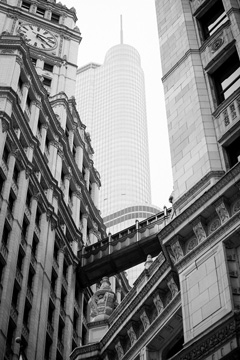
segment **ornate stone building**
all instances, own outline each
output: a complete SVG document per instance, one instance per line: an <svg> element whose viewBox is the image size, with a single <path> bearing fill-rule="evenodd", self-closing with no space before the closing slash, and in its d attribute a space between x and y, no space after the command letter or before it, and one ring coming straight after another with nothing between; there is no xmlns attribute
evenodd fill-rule
<svg viewBox="0 0 240 360"><path fill-rule="evenodd" d="M153 243L159 241L159 255L152 264L148 264L133 288L108 319L108 328L99 341L75 349L70 356L71 360L93 359L116 360L209 360L218 359L231 360L240 358L239 334L240 330L240 178L240 112L239 108L240 98L240 2L235 0L155 0L156 7L165 96L173 170L174 188L172 212L164 214L157 219L143 223L112 238L108 255L104 241L99 244L97 249L92 246L84 256L82 272L92 269L97 273L97 266L101 266L116 255L115 266L120 266L117 261L117 252L124 259L132 247L144 249L144 238ZM105 265L106 276L113 271ZM96 328L101 325L96 321Z"/></svg>
<svg viewBox="0 0 240 360"><path fill-rule="evenodd" d="M76 281L76 265L78 261L78 254L86 243L91 244L106 236L105 227L98 211L98 192L100 185L99 175L94 167L92 158L93 152L88 134L76 110L74 96L78 47L81 40L80 32L76 24L77 17L74 8L69 9L56 1L5 0L0 2L0 200L0 360L18 359L20 349L28 359L44 360L51 359L67 359L74 348L85 343L87 331L87 302L92 293L90 288L81 289Z"/></svg>

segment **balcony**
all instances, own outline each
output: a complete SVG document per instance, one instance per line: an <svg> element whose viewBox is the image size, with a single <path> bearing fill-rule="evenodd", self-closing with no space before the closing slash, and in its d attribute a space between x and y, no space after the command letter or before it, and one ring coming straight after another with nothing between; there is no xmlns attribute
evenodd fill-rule
<svg viewBox="0 0 240 360"><path fill-rule="evenodd" d="M18 312L14 305L11 306L10 315L15 324L17 324Z"/></svg>
<svg viewBox="0 0 240 360"><path fill-rule="evenodd" d="M31 254L31 262L30 263L33 269L35 270L36 268L36 262L37 262L35 257L34 254Z"/></svg>
<svg viewBox="0 0 240 360"><path fill-rule="evenodd" d="M25 253L26 251L27 242L23 234L21 236L21 246L24 251Z"/></svg>
<svg viewBox="0 0 240 360"><path fill-rule="evenodd" d="M225 138L230 131L234 130L240 118L240 89L239 89L233 93L230 97L221 104L213 114L217 136L217 139L220 140L224 137Z"/></svg>
<svg viewBox="0 0 240 360"><path fill-rule="evenodd" d="M7 219L10 226L12 227L13 221L13 216L11 211L8 206L7 211L6 219Z"/></svg>
<svg viewBox="0 0 240 360"><path fill-rule="evenodd" d="M31 213L28 206L26 204L25 207L25 214L26 216L30 223Z"/></svg>
<svg viewBox="0 0 240 360"><path fill-rule="evenodd" d="M66 279L64 275L62 277L62 284L65 290L67 291L68 284Z"/></svg>
<svg viewBox="0 0 240 360"><path fill-rule="evenodd" d="M58 339L57 344L57 348L60 354L63 355L63 351L64 347L61 341Z"/></svg>
<svg viewBox="0 0 240 360"><path fill-rule="evenodd" d="M50 287L50 298L53 304L55 304L56 296L56 295L52 287Z"/></svg>
<svg viewBox="0 0 240 360"><path fill-rule="evenodd" d="M65 319L66 314L64 309L62 305L60 305L60 315L64 323Z"/></svg>
<svg viewBox="0 0 240 360"><path fill-rule="evenodd" d="M75 342L77 346L78 344L78 335L76 331L76 330L73 329L73 339Z"/></svg>
<svg viewBox="0 0 240 360"><path fill-rule="evenodd" d="M76 298L74 301L74 310L75 310L78 315L79 313L79 308Z"/></svg>
<svg viewBox="0 0 240 360"><path fill-rule="evenodd" d="M52 339L54 330L52 325L48 320L47 325L47 332L50 338Z"/></svg>
<svg viewBox="0 0 240 360"><path fill-rule="evenodd" d="M8 171L8 167L4 160L2 158L1 167L6 178L7 178Z"/></svg>
<svg viewBox="0 0 240 360"><path fill-rule="evenodd" d="M40 230L38 226L39 225L35 225L34 231L38 238L39 240L40 236Z"/></svg>
<svg viewBox="0 0 240 360"><path fill-rule="evenodd" d="M30 288L28 286L26 296L29 303L32 304L33 294Z"/></svg>
<svg viewBox="0 0 240 360"><path fill-rule="evenodd" d="M18 191L18 187L15 181L13 179L12 182L12 186L11 187L16 197L17 197Z"/></svg>
<svg viewBox="0 0 240 360"><path fill-rule="evenodd" d="M18 267L16 270L16 277L15 277L20 287L21 287L23 276L20 269Z"/></svg>
<svg viewBox="0 0 240 360"><path fill-rule="evenodd" d="M22 335L26 343L27 341L28 343L29 331L26 324L23 323L22 328Z"/></svg>
<svg viewBox="0 0 240 360"><path fill-rule="evenodd" d="M53 256L53 263L52 264L54 269L57 275L58 273L58 265L57 261Z"/></svg>
<svg viewBox="0 0 240 360"><path fill-rule="evenodd" d="M8 250L5 244L3 243L2 242L0 249L0 255L6 264L8 255Z"/></svg>

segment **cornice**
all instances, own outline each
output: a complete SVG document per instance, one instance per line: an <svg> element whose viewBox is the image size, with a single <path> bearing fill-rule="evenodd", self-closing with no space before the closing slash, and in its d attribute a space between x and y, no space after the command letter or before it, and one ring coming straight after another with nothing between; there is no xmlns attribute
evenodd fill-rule
<svg viewBox="0 0 240 360"><path fill-rule="evenodd" d="M168 241L168 235L176 231L179 226L183 227L185 222L189 222L194 220L194 218L200 215L200 212L203 207L206 208L206 204L212 200L211 203L217 200L221 196L223 195L224 189L226 186L230 187L232 182L232 185L240 179L240 163L238 163L230 170L220 178L216 184L215 184L208 190L202 195L192 204L185 210L180 214L171 220L172 221L168 224L160 231L159 236L160 241Z"/></svg>

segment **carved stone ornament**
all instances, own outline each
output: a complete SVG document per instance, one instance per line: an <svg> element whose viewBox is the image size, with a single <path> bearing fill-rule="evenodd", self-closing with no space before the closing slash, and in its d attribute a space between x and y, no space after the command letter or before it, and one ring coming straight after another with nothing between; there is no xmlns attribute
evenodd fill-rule
<svg viewBox="0 0 240 360"><path fill-rule="evenodd" d="M186 249L186 253L187 253L194 249L198 244L198 242L196 238L195 237L191 239L190 239L187 244Z"/></svg>
<svg viewBox="0 0 240 360"><path fill-rule="evenodd" d="M226 207L225 203L223 202L220 203L220 204L216 206L216 211L220 219L221 223L222 224L226 222L230 217L230 216Z"/></svg>
<svg viewBox="0 0 240 360"><path fill-rule="evenodd" d="M162 310L163 312L164 306L159 294L155 294L153 298L153 301L159 315L160 313L161 315Z"/></svg>
<svg viewBox="0 0 240 360"><path fill-rule="evenodd" d="M238 199L234 204L232 210L233 208L233 214L239 211L240 209L240 199Z"/></svg>
<svg viewBox="0 0 240 360"><path fill-rule="evenodd" d="M144 309L140 315L140 318L142 322L144 329L145 330L150 326L150 322L146 312Z"/></svg>
<svg viewBox="0 0 240 360"><path fill-rule="evenodd" d="M210 223L209 228L209 233L215 232L214 231L218 228L219 228L221 224L219 218L216 218Z"/></svg>
<svg viewBox="0 0 240 360"><path fill-rule="evenodd" d="M133 326L131 326L127 331L128 335L130 339L131 345L132 345L137 341L137 337L135 332L133 328Z"/></svg>
<svg viewBox="0 0 240 360"><path fill-rule="evenodd" d="M117 304L116 298L116 294L112 291L108 277L104 277L102 281L101 287L95 293L91 298L89 302L90 308L90 318L91 316L93 322L108 319L111 314L116 306Z"/></svg>
<svg viewBox="0 0 240 360"><path fill-rule="evenodd" d="M207 236L203 226L201 222L202 221L198 222L194 227L193 225L193 230L197 238L198 242L201 242L206 239Z"/></svg>
<svg viewBox="0 0 240 360"><path fill-rule="evenodd" d="M175 242L171 244L171 248L174 258L175 258L176 262L182 259L184 255L182 248L179 241L178 240L176 241Z"/></svg>
<svg viewBox="0 0 240 360"><path fill-rule="evenodd" d="M173 278L171 277L169 278L168 279L167 284L171 292L172 296L173 299L178 293L178 288Z"/></svg>
<svg viewBox="0 0 240 360"><path fill-rule="evenodd" d="M2 116L1 120L2 126L2 131L3 133L8 131L9 129L9 124Z"/></svg>
<svg viewBox="0 0 240 360"><path fill-rule="evenodd" d="M117 352L118 360L121 360L124 356L124 352L121 344L119 340L115 346L116 352Z"/></svg>
<svg viewBox="0 0 240 360"><path fill-rule="evenodd" d="M223 45L224 41L223 37L219 37L215 39L211 45L211 52L213 53L215 52Z"/></svg>

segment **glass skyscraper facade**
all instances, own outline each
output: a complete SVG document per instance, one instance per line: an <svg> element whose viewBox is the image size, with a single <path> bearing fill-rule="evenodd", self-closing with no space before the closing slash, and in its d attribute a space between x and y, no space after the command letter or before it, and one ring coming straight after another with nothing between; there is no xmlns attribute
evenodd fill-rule
<svg viewBox="0 0 240 360"><path fill-rule="evenodd" d="M159 212L158 208L151 206L150 174L149 163L148 140L146 108L144 75L141 65L140 56L137 50L129 45L121 43L109 49L103 65L91 63L79 69L77 73L76 94L77 107L82 121L87 127L86 131L90 133L94 154L95 163L101 177L101 186L99 202L102 217L109 232L115 233L134 223L136 219L141 220Z"/></svg>

